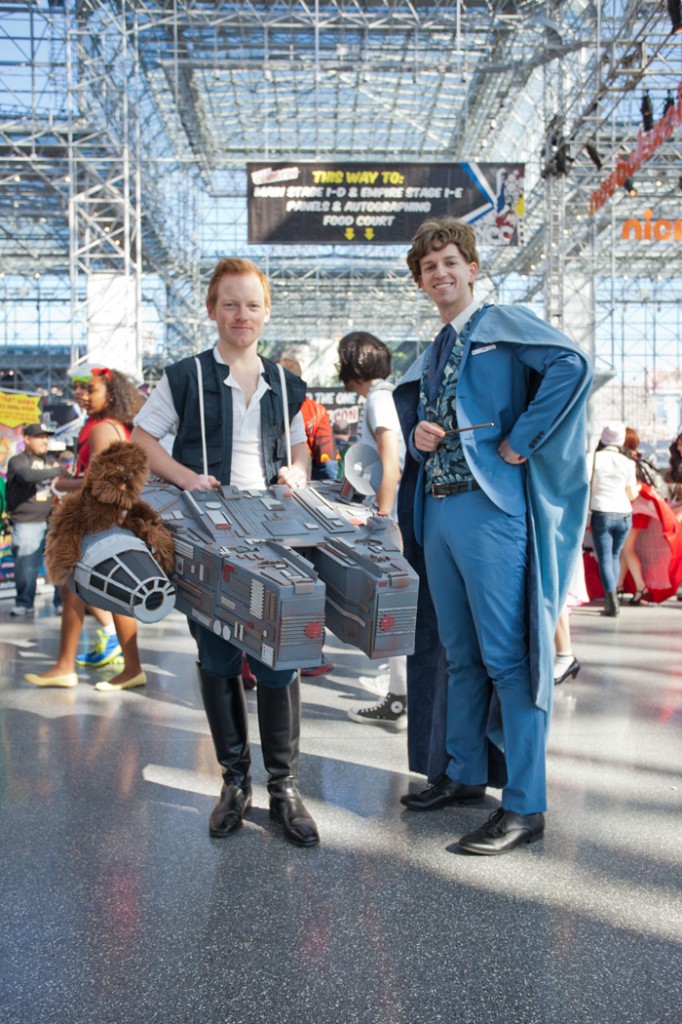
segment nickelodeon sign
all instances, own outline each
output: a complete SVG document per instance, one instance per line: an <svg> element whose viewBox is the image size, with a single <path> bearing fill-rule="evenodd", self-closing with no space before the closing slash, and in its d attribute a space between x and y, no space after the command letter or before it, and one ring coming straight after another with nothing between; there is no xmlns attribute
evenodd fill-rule
<svg viewBox="0 0 682 1024"><path fill-rule="evenodd" d="M671 137L677 127L682 124L682 81L677 88L677 101L648 133L640 127L637 145L627 156L619 159L616 168L591 196L589 213L590 217L607 202L605 201L614 194L617 188L624 186L626 179L635 175L639 168L651 158L664 141Z"/></svg>
<svg viewBox="0 0 682 1024"><path fill-rule="evenodd" d="M629 219L624 222L621 236L623 240L648 241L682 241L682 219L669 220L665 219L652 220L654 211L648 209L643 211L643 220Z"/></svg>

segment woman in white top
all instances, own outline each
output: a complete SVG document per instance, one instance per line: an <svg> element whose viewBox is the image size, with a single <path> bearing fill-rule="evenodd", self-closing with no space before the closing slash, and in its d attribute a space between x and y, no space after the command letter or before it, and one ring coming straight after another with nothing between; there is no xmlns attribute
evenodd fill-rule
<svg viewBox="0 0 682 1024"><path fill-rule="evenodd" d="M621 450L625 440L625 424L618 421L606 425L602 431L600 443L594 455L590 501L592 538L600 576L605 595L604 615L613 617L620 614L616 591L620 565L620 554L631 526L632 516L632 502L639 492L634 461L628 458Z"/></svg>

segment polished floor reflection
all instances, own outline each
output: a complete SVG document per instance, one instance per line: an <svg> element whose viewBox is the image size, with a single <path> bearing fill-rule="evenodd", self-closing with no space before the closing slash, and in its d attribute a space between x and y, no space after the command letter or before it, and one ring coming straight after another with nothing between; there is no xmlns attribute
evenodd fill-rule
<svg viewBox="0 0 682 1024"><path fill-rule="evenodd" d="M456 853L452 843L496 807L498 793L491 793L484 808L451 808L423 815L401 810L399 795L422 780L407 773L404 735L349 722L346 708L371 696L358 685L357 676L377 670L362 655L333 641L327 648L336 668L328 675L303 680L302 790L321 830L321 847L307 851L288 845L269 818L255 715L255 695L249 694L255 765L255 805L244 828L229 839L210 840L206 821L221 785L195 678L194 651L180 615L140 630L147 688L121 693L98 693L92 684L107 674L83 671L76 690L40 690L23 681L23 672L43 669L56 653L59 623L45 594L34 620L10 619L11 601L0 601L0 852L1 890L0 1021L4 1024L430 1024L660 1024L682 1020L682 603L624 609L618 620L602 618L597 607L580 608L572 618L574 650L584 666L576 679L558 688L549 751L550 809L545 840L501 858L476 858Z"/></svg>

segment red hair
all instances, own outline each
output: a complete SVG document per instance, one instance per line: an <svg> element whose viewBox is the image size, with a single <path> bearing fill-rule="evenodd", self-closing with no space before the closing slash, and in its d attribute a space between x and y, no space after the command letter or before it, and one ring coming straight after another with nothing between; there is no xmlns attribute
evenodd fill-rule
<svg viewBox="0 0 682 1024"><path fill-rule="evenodd" d="M242 276L253 274L259 279L263 288L265 304L269 310L271 303L271 296L270 285L267 277L256 264L247 259L239 258L223 258L217 264L212 274L208 287L206 299L206 304L209 310L214 308L216 304L219 283L223 276Z"/></svg>

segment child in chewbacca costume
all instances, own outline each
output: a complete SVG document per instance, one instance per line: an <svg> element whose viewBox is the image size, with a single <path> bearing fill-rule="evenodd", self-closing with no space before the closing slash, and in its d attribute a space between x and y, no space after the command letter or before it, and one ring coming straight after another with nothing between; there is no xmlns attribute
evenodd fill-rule
<svg viewBox="0 0 682 1024"><path fill-rule="evenodd" d="M165 572L170 573L174 566L174 550L172 537L155 511L139 497L147 480L148 466L146 454L139 446L125 442L115 442L91 460L82 490L66 495L52 516L45 548L45 563L51 581L56 585L64 584L81 556L81 546L84 536L104 531L116 527L130 530L148 546Z"/></svg>
<svg viewBox="0 0 682 1024"><path fill-rule="evenodd" d="M155 511L139 497L147 479L148 467L147 457L141 448L126 441L114 443L91 459L82 489L64 497L52 515L45 548L45 563L51 581L58 585L67 584L76 564L81 559L81 547L84 537L116 527L132 531L149 548L166 573L174 569L174 547L172 537ZM78 641L86 607L75 593L65 588L59 653L55 667L41 674L26 673L24 678L35 686L72 687L78 683L75 661ZM136 621L126 615L114 613L114 620L125 661L123 673L110 680L100 680L94 687L98 690L119 690L146 685L146 676L139 663Z"/></svg>

